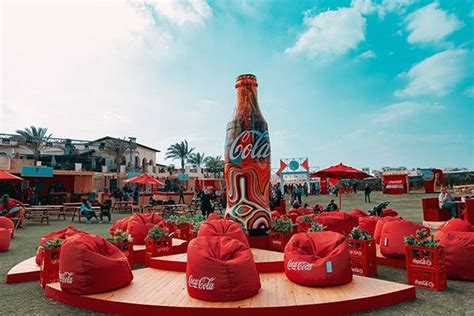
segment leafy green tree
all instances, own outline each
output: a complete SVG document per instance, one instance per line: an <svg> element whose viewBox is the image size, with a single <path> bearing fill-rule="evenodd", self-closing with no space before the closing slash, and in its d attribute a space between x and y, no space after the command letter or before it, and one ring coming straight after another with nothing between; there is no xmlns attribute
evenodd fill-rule
<svg viewBox="0 0 474 316"><path fill-rule="evenodd" d="M224 161L223 161L221 156L216 156L214 157L210 156L205 158L205 165L209 172L213 173L215 178L219 177L220 173L224 171Z"/></svg>
<svg viewBox="0 0 474 316"><path fill-rule="evenodd" d="M176 143L169 146L166 153L165 159L178 160L182 161L181 162L181 170L183 174L184 172L184 168L185 164L188 160L192 152L194 151L195 147L191 148L189 146L187 140L184 140L179 143Z"/></svg>
<svg viewBox="0 0 474 316"><path fill-rule="evenodd" d="M202 166L204 163L206 158L205 153L201 153L197 152L199 153L191 153L188 159L188 162L197 168Z"/></svg>
<svg viewBox="0 0 474 316"><path fill-rule="evenodd" d="M53 134L48 134L48 130L47 128L31 126L30 128L26 128L23 130L16 130L17 135L18 134L17 138L21 145L25 146L29 150L32 152L35 165L50 139Z"/></svg>

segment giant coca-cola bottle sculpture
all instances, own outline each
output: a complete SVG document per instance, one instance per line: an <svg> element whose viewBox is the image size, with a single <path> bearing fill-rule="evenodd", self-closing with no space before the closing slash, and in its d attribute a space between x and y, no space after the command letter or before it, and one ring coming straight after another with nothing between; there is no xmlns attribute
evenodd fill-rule
<svg viewBox="0 0 474 316"><path fill-rule="evenodd" d="M248 229L251 235L258 235L267 231L271 226L269 203L271 162L270 157L270 144L267 124L261 113L257 99L257 81L255 75L247 74L238 76L235 87L237 91L237 104L234 114L227 127L225 150L225 177L227 189L227 202L226 217L238 222Z"/></svg>

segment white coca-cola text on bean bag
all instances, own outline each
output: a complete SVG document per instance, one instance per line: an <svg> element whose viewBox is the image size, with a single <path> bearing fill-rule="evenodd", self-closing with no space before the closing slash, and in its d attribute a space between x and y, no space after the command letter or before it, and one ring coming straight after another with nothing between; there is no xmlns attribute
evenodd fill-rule
<svg viewBox="0 0 474 316"><path fill-rule="evenodd" d="M105 292L117 289L125 286L131 283L133 276L127 259L123 253L115 246L102 237L85 233L79 233L66 239L61 246L61 257L59 265L59 278L62 291L73 294L84 295Z"/></svg>
<svg viewBox="0 0 474 316"><path fill-rule="evenodd" d="M405 258L406 254L406 245L404 240L405 238L416 234L416 231L425 228L424 226L410 221L401 220L399 221L392 221L384 224L381 232L380 243L380 250L382 255L389 258L400 259Z"/></svg>
<svg viewBox="0 0 474 316"><path fill-rule="evenodd" d="M474 281L474 232L439 231L435 233L434 237L444 249L445 261L447 277L451 279L467 280Z"/></svg>
<svg viewBox="0 0 474 316"><path fill-rule="evenodd" d="M350 263L350 258L346 238L341 234L329 231L322 232L302 233L294 234L286 246L284 254L285 274L291 281L301 285L319 287L340 285L349 283L352 279L352 271Z"/></svg>
<svg viewBox="0 0 474 316"><path fill-rule="evenodd" d="M188 295L194 298L206 301L223 302L234 301L244 299L255 295L259 290L261 286L259 277L252 253L249 247L237 239L225 236L208 236L194 238L188 245L186 279Z"/></svg>
<svg viewBox="0 0 474 316"><path fill-rule="evenodd" d="M207 221L200 225L197 235L198 237L217 236L225 236L233 238L239 240L246 245L249 246L248 239L241 226L237 223L231 220L223 219Z"/></svg>

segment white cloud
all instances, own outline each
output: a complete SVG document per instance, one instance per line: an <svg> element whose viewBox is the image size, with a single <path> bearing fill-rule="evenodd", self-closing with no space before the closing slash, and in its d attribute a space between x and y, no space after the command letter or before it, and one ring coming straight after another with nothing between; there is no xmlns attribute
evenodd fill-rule
<svg viewBox="0 0 474 316"><path fill-rule="evenodd" d="M396 123L408 119L410 119L422 114L437 112L444 110L445 108L444 106L436 103L430 103L408 102L401 102L399 103L391 104L385 107L378 113L373 117L373 123L381 123L385 124L390 123Z"/></svg>
<svg viewBox="0 0 474 316"><path fill-rule="evenodd" d="M176 25L181 26L188 24L201 24L212 16L212 9L205 0L180 0L182 1L174 0L143 0L142 2L153 7L158 14Z"/></svg>
<svg viewBox="0 0 474 316"><path fill-rule="evenodd" d="M373 59L377 57L375 53L371 50L368 50L364 52L357 56L358 59Z"/></svg>
<svg viewBox="0 0 474 316"><path fill-rule="evenodd" d="M451 92L456 86L460 82L467 76L467 65L469 52L464 49L457 49L444 51L427 58L414 66L406 73L399 74L402 77L406 77L409 82L406 88L396 91L395 95L400 97L426 95L444 96Z"/></svg>
<svg viewBox="0 0 474 316"><path fill-rule="evenodd" d="M352 8L340 8L336 10L329 10L314 16L305 15L304 24L309 28L301 34L295 44L284 51L288 54L304 54L311 58L331 59L344 54L350 50L356 48L359 43L365 40L365 31L366 21L359 11Z"/></svg>
<svg viewBox="0 0 474 316"><path fill-rule="evenodd" d="M438 3L434 2L421 8L407 16L405 20L406 26L407 29L410 33L407 39L410 44L421 44L438 43L454 32L460 29L463 25L454 14L449 14L448 12L438 8Z"/></svg>
<svg viewBox="0 0 474 316"><path fill-rule="evenodd" d="M396 13L400 15L404 14L406 12L406 8L413 4L416 0L385 0L381 1L365 0L351 0L351 6L365 15L371 14L376 12L381 20L384 18L386 14L391 13Z"/></svg>

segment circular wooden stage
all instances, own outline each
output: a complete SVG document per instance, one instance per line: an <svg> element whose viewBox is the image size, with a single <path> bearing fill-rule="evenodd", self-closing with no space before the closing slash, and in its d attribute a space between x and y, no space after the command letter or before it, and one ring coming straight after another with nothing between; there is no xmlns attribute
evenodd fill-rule
<svg viewBox="0 0 474 316"><path fill-rule="evenodd" d="M255 248L251 248L258 273L284 272L283 253L272 251L259 249ZM187 263L187 253L177 254L151 258L149 262L149 267L153 268L172 271L185 272Z"/></svg>
<svg viewBox="0 0 474 316"><path fill-rule="evenodd" d="M200 315L215 316L225 314L226 316L243 315L247 316L256 315L270 315L274 316L294 314L299 316L320 314L331 315L359 312L396 304L416 298L415 288L411 286L370 278L355 276L353 282L342 286L322 288L315 288L300 286L288 280L284 273L268 273L260 275L262 287L257 295L241 301L221 303L200 301L189 296L186 289L185 273L148 268L134 270L134 280L130 285L121 289L105 293L81 296L62 292L59 283L50 284L46 286L45 292L46 296L63 303L92 311L126 315L136 314L157 314L179 316Z"/></svg>

